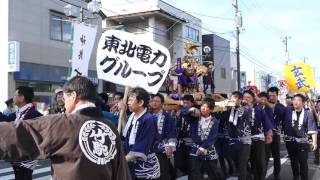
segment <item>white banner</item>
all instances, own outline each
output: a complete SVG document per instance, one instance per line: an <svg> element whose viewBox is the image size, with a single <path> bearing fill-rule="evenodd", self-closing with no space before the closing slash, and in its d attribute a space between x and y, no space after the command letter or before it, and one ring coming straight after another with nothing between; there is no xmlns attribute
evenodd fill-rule
<svg viewBox="0 0 320 180"><path fill-rule="evenodd" d="M92 51L95 41L97 31L96 27L91 27L82 23L75 23L74 26L73 42L72 53L72 70L71 77L75 76L76 75L88 76L88 68L91 55Z"/></svg>
<svg viewBox="0 0 320 180"><path fill-rule="evenodd" d="M20 71L20 43L16 41L9 41L8 44L8 72L16 72Z"/></svg>
<svg viewBox="0 0 320 180"><path fill-rule="evenodd" d="M133 34L127 32L115 30L110 30L103 33L98 45L97 56L97 62L96 62L98 78L117 84L132 87L140 87L152 93L157 93L164 81L169 71L171 61L170 54L167 48L153 41L147 40Z"/></svg>

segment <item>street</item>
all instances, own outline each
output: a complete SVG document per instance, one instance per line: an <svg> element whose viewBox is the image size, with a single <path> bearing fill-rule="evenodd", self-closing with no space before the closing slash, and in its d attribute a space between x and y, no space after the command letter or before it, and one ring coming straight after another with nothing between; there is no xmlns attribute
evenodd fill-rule
<svg viewBox="0 0 320 180"><path fill-rule="evenodd" d="M281 149L281 172L280 174L281 180L292 180L293 177L291 168L290 164L290 160L287 154L287 151L284 144L282 144ZM320 166L314 164L313 162L314 158L314 154L313 152L309 152L308 162L309 168L309 179L312 180L316 180L318 176L318 179L320 174L319 169ZM270 160L269 165L267 172L267 180L272 180L273 178L273 161L271 161Z"/></svg>
<svg viewBox="0 0 320 180"><path fill-rule="evenodd" d="M34 170L33 175L33 179L36 180L50 180L51 178L51 173L50 160L42 160L44 161L39 161L39 163L36 169ZM11 167L10 163L4 161L0 161L0 179L3 180L12 180L14 179L14 175L12 167Z"/></svg>
<svg viewBox="0 0 320 180"><path fill-rule="evenodd" d="M293 178L290 164L290 160L288 156L287 155L287 151L285 146L282 142L281 147L281 153L280 151L281 157L281 175L280 173L281 180L292 180L292 178ZM309 168L309 179L311 180L315 180L319 179L320 175L320 166L318 166L313 163L314 157L314 153L310 151L309 156L308 162ZM273 161L271 157L271 162L270 160L268 168L267 173L267 180L273 180ZM179 180L187 180L187 177L185 176L178 179ZM232 177L231 177L227 179L230 180L235 180L238 178Z"/></svg>
<svg viewBox="0 0 320 180"><path fill-rule="evenodd" d="M33 174L33 179L38 180L49 180L51 179L51 175L50 161L48 160L42 160L44 161L40 161L38 166L35 170ZM281 149L281 162L282 166L281 173L281 180L290 180L292 179L292 175L289 158L287 156L287 151L284 144L282 144ZM3 180L10 180L14 179L13 169L12 169L10 164L4 161L0 161L0 179ZM318 166L313 163L314 157L314 153L310 151L309 156L309 179L312 180L316 180L318 176L319 178L320 176L320 166ZM267 180L272 180L273 178L273 162L272 157L267 171ZM181 177L177 180L187 180L186 176L182 177ZM233 180L237 178L228 178L228 180Z"/></svg>

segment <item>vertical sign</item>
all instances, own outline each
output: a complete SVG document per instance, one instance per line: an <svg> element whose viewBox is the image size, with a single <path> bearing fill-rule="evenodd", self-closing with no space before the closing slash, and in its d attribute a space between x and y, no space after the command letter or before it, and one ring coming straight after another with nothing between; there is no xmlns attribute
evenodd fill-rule
<svg viewBox="0 0 320 180"><path fill-rule="evenodd" d="M95 41L97 31L96 27L91 27L83 23L78 23L74 24L74 29L72 53L72 68L71 77L78 75L87 76L88 76L88 71L89 63Z"/></svg>
<svg viewBox="0 0 320 180"><path fill-rule="evenodd" d="M20 43L16 41L9 41L8 44L8 72L15 72L20 71Z"/></svg>

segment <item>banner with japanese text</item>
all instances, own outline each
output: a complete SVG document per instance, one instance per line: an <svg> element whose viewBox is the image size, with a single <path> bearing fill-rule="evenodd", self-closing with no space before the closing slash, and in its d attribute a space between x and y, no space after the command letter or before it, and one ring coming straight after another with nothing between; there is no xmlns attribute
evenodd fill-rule
<svg viewBox="0 0 320 180"><path fill-rule="evenodd" d="M285 66L285 70L284 71L286 80L290 90L292 91L290 92L307 92L315 88L316 84L314 78L313 70L312 70L311 66L303 63L297 63L295 64L290 64Z"/></svg>
<svg viewBox="0 0 320 180"><path fill-rule="evenodd" d="M255 93L255 95L258 95L259 91L257 87L258 86L253 86L249 85L247 86L241 87L239 91L242 93L244 93L246 91L253 91L251 92Z"/></svg>
<svg viewBox="0 0 320 180"><path fill-rule="evenodd" d="M169 71L171 61L170 54L167 48L155 42L134 34L122 31L114 30L110 30L103 33L98 45L96 67L97 65L97 70L98 78L117 84L132 87L140 87L152 93L157 93L164 81Z"/></svg>
<svg viewBox="0 0 320 180"><path fill-rule="evenodd" d="M288 94L289 90L289 88L286 80L278 80L276 81L275 81L269 84L269 88L272 87L277 87L279 90L279 95L281 96L285 95L284 96Z"/></svg>
<svg viewBox="0 0 320 180"><path fill-rule="evenodd" d="M90 26L83 23L75 23L74 26L73 42L72 51L72 68L71 77L78 75L87 76L88 76L88 68L90 59L92 52L93 47L95 43L96 34L97 32L97 28L95 27Z"/></svg>

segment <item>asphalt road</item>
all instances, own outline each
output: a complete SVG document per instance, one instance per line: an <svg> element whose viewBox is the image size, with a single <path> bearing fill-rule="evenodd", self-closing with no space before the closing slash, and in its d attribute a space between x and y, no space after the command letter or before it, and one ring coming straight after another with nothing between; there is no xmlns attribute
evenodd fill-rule
<svg viewBox="0 0 320 180"><path fill-rule="evenodd" d="M50 162L49 160L45 160L43 161L39 161L38 165L34 171L33 175L33 179L38 180L50 180L51 178L51 171ZM281 147L281 161L282 167L280 176L282 180L292 180L293 177L289 159L287 155L287 151L284 144L282 144ZM315 180L320 179L320 166L316 165L313 163L314 157L314 153L310 151L309 156L308 162L309 168L309 179L311 180ZM0 180L10 180L14 179L14 175L10 163L4 161L0 161ZM267 180L272 180L273 178L273 161L271 158L267 172ZM182 177L178 178L178 180L187 180L187 179L186 175ZM227 180L234 180L238 178L231 177Z"/></svg>
<svg viewBox="0 0 320 180"><path fill-rule="evenodd" d="M290 164L290 160L288 156L286 148L284 143L282 143L280 149L281 165L281 169L280 176L281 180L292 180L293 178L292 172ZM309 180L320 180L320 166L313 163L314 159L314 154L313 152L309 152L308 162L309 170ZM266 177L267 180L273 180L273 159L271 158L269 162L269 164ZM185 180L189 179L185 176L178 178L178 180ZM232 177L231 177L227 179L230 180L235 180L238 178Z"/></svg>

